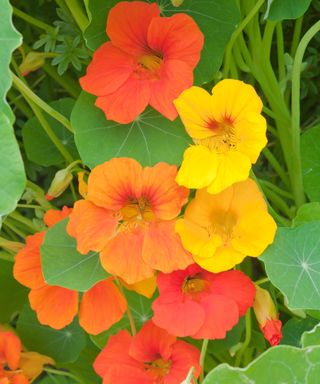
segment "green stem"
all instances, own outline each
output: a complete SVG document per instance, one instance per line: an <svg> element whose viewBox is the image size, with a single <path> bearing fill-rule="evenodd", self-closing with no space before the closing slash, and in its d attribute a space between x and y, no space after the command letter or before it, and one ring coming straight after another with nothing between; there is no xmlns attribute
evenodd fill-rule
<svg viewBox="0 0 320 384"><path fill-rule="evenodd" d="M208 339L203 339L202 347L201 350L200 355L200 359L199 361L201 369L200 378L200 382L201 384L204 378L204 367L206 354L209 341Z"/></svg>
<svg viewBox="0 0 320 384"><path fill-rule="evenodd" d="M275 207L289 218L292 219L293 217L293 213L288 206L284 200L276 193L265 185L261 184L262 187L264 192L267 197L272 203L274 207Z"/></svg>
<svg viewBox="0 0 320 384"><path fill-rule="evenodd" d="M272 21L267 21L266 26L264 32L262 43L262 47L265 55L267 56L265 57L270 57L270 56L272 45L273 34L276 26L276 23Z"/></svg>
<svg viewBox="0 0 320 384"><path fill-rule="evenodd" d="M289 192L282 189L275 185L271 182L266 180L260 179L259 180L260 184L265 185L270 189L274 191L276 193L285 198L292 200L294 200L294 199L293 195Z"/></svg>
<svg viewBox="0 0 320 384"><path fill-rule="evenodd" d="M0 260L6 260L4 261L14 262L14 255L12 255L6 252L0 252Z"/></svg>
<svg viewBox="0 0 320 384"><path fill-rule="evenodd" d="M89 22L87 17L82 8L78 0L67 0L66 3L71 13L82 32L85 30Z"/></svg>
<svg viewBox="0 0 320 384"><path fill-rule="evenodd" d="M244 342L241 348L237 354L235 361L235 365L236 367L240 366L241 361L243 354L249 345L251 340L251 310L249 309L246 314L245 320L246 326L246 333Z"/></svg>
<svg viewBox="0 0 320 384"><path fill-rule="evenodd" d="M247 25L253 18L263 4L265 0L259 0L256 4L242 21L238 27L233 33L230 39L226 49L225 57L225 61L223 71L223 77L227 79L230 69L230 67L232 55L232 48L237 38Z"/></svg>
<svg viewBox="0 0 320 384"><path fill-rule="evenodd" d="M286 75L286 71L284 61L284 42L282 24L281 22L278 22L276 26L277 46L278 69L278 76L280 81L284 80Z"/></svg>
<svg viewBox="0 0 320 384"><path fill-rule="evenodd" d="M5 221L3 222L3 226L8 227L8 228L19 236L24 239L28 233L22 231L21 229L17 228L17 226L11 222L9 218L7 217Z"/></svg>
<svg viewBox="0 0 320 384"><path fill-rule="evenodd" d="M293 64L292 75L292 99L291 109L292 117L291 124L292 146L292 150L295 155L295 176L293 186L293 192L295 196L297 207L301 206L305 201L303 186L300 153L300 76L303 57L310 40L320 31L320 20L307 31L301 40L297 48Z"/></svg>
<svg viewBox="0 0 320 384"><path fill-rule="evenodd" d="M279 176L284 184L285 184L287 188L290 188L290 182L288 176L278 161L272 153L267 147L265 147L262 152L265 157L268 161L272 167L276 172Z"/></svg>
<svg viewBox="0 0 320 384"><path fill-rule="evenodd" d="M267 282L269 282L269 278L267 277L263 277L265 278L262 278L254 282L255 285L261 285Z"/></svg>
<svg viewBox="0 0 320 384"><path fill-rule="evenodd" d="M129 320L132 336L135 336L137 332L136 333L136 328L133 315L132 316L132 312L128 304L127 309L127 315ZM115 277L115 281L120 291L124 297L126 297L121 283L118 278Z"/></svg>
<svg viewBox="0 0 320 384"><path fill-rule="evenodd" d="M79 95L81 91L79 84L66 74L62 76L59 75L54 67L47 63L45 63L42 68L43 68L45 72L69 93L72 97L76 99Z"/></svg>
<svg viewBox="0 0 320 384"><path fill-rule="evenodd" d="M10 104L14 104L28 119L31 119L33 116L33 114L31 110L27 104L23 99L20 98L23 96L19 95L18 98L13 91L12 88L7 94L7 98L9 99L10 103Z"/></svg>
<svg viewBox="0 0 320 384"><path fill-rule="evenodd" d="M42 206L38 205L22 204L17 204L17 208L33 209L39 209L44 210L44 208Z"/></svg>
<svg viewBox="0 0 320 384"><path fill-rule="evenodd" d="M303 20L303 15L295 21L295 23L292 41L290 53L291 57L293 57L295 56L298 45L299 45L302 28Z"/></svg>
<svg viewBox="0 0 320 384"><path fill-rule="evenodd" d="M68 377L72 378L74 380L79 383L84 383L80 379L71 373L66 371L63 371L47 367L45 367L44 370L45 372L50 373L56 375Z"/></svg>
<svg viewBox="0 0 320 384"><path fill-rule="evenodd" d="M18 212L17 211L13 211L8 217L12 218L13 219L18 222L22 223L23 224L31 230L31 231L36 232L37 229L35 227L33 222L29 219L23 216Z"/></svg>
<svg viewBox="0 0 320 384"><path fill-rule="evenodd" d="M265 114L273 119L275 119L275 115L272 110L271 110L265 106L263 106L263 111Z"/></svg>
<svg viewBox="0 0 320 384"><path fill-rule="evenodd" d="M21 80L16 75L12 73L14 86L19 90L24 97L30 99L35 104L42 109L52 117L58 121L66 128L71 132L73 133L73 130L70 123L68 119L50 106L40 98Z"/></svg>
<svg viewBox="0 0 320 384"><path fill-rule="evenodd" d="M13 8L13 14L19 18L36 27L45 31L49 33L55 33L55 28L39 20L20 10L15 7L11 7Z"/></svg>

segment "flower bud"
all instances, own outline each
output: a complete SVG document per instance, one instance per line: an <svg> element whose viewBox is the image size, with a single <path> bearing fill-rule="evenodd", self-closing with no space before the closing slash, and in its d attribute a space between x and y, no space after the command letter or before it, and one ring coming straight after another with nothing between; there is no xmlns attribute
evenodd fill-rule
<svg viewBox="0 0 320 384"><path fill-rule="evenodd" d="M174 7L178 7L181 6L184 1L185 0L171 0L171 2Z"/></svg>
<svg viewBox="0 0 320 384"><path fill-rule="evenodd" d="M282 337L282 333L281 331L282 327L282 323L279 319L279 315L277 311L273 301L268 291L257 286L256 287L256 295L253 308L256 316L257 320L266 340L273 346L278 345Z"/></svg>
<svg viewBox="0 0 320 384"><path fill-rule="evenodd" d="M50 201L51 200L61 195L68 187L71 182L73 177L70 169L67 166L67 168L60 170L56 173L54 178L52 182L46 195L46 199Z"/></svg>
<svg viewBox="0 0 320 384"><path fill-rule="evenodd" d="M19 67L20 71L23 76L26 76L31 72L35 71L43 66L45 62L46 53L38 52L29 52L25 57Z"/></svg>

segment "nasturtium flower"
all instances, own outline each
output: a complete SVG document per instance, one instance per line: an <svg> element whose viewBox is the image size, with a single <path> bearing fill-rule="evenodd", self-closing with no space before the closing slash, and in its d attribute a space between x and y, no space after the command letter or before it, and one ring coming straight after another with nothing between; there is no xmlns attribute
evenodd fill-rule
<svg viewBox="0 0 320 384"><path fill-rule="evenodd" d="M204 39L202 33L192 18L185 14L176 14L170 17L161 17L159 6L155 3L150 3L139 1L122 1L111 9L108 16L106 31L111 41L105 43L94 53L92 62L88 66L86 75L80 79L80 84L84 90L97 96L96 105L104 111L107 118L122 123L128 123L134 120L149 104L170 120L176 119L177 113L172 101L182 92L193 84L193 70L199 61Z"/></svg>
<svg viewBox="0 0 320 384"><path fill-rule="evenodd" d="M182 271L176 271L169 274L159 273L157 278L159 297L154 301L152 306L154 313L153 322L171 334L181 337L191 336L196 339L221 339L225 337L227 332L237 324L239 320L253 304L255 293L255 286L244 273L234 270L223 272L216 274L209 272L194 264Z"/></svg>
<svg viewBox="0 0 320 384"><path fill-rule="evenodd" d="M152 277L156 269L168 273L178 269L184 269L193 262L191 255L184 249L179 238L174 229L176 218L179 214L183 205L187 202L189 191L175 182L177 168L164 163L159 163L152 167L143 168L136 160L128 158L115 158L94 168L88 179L88 192L85 199L76 202L67 227L68 233L77 239L77 247L79 252L85 254L90 250L100 252L101 265L111 274L119 277L129 284L133 284Z"/></svg>
<svg viewBox="0 0 320 384"><path fill-rule="evenodd" d="M199 365L199 350L193 346L170 335L164 330L157 327L149 320L136 335L132 337L127 330L122 331L115 335L110 337L107 344L95 360L94 364L94 368L98 375L103 378L103 383L134 384L180 384L186 377L191 367L194 367L194 376L198 377L201 369Z"/></svg>
<svg viewBox="0 0 320 384"><path fill-rule="evenodd" d="M256 289L256 295L253 308L258 322L261 330L266 340L273 346L278 345L282 337L282 323L279 319L279 314L271 297L268 291L257 286Z"/></svg>
<svg viewBox="0 0 320 384"><path fill-rule="evenodd" d="M71 323L78 312L79 295L77 291L57 286L48 285L45 281L42 272L40 249L45 237L45 231L27 237L25 247L18 252L15 258L14 271L14 275L15 279L25 286L31 289L29 293L29 299L31 307L36 313L38 319L41 324L48 325L56 329L60 329ZM115 285L112 277L97 283L86 292L82 294L79 312L79 323L89 334L97 334L109 328L115 323L121 319L127 308L127 304L125 299L119 290ZM49 210L44 217L44 221L49 227L70 214L70 209L64 207L63 211Z"/></svg>
<svg viewBox="0 0 320 384"><path fill-rule="evenodd" d="M258 257L268 245L272 243L276 230L276 224L268 212L266 204L262 195L254 181L248 179L235 184L216 195L209 194L205 189L198 190L195 197L187 207L183 219L179 219L176 224L176 230L179 234L185 248L192 253L195 262L207 270L216 273L230 269L241 262L247 256Z"/></svg>
<svg viewBox="0 0 320 384"><path fill-rule="evenodd" d="M212 95L200 87L192 87L184 91L174 102L183 123L188 133L192 138L194 142L185 152L183 161L176 182L189 188L206 188L209 193L216 194L233 184L248 178L251 167L256 161L261 151L267 142L266 135L266 121L261 114L262 102L252 86L237 80L226 79L213 86Z"/></svg>

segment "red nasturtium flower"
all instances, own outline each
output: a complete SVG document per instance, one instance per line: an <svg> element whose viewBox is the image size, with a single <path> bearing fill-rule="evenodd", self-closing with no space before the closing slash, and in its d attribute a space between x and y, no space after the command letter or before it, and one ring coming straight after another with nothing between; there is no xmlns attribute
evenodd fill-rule
<svg viewBox="0 0 320 384"><path fill-rule="evenodd" d="M186 377L191 367L194 367L194 376L198 377L200 373L199 358L200 353L197 348L168 334L165 330L158 328L150 320L142 328L137 335L132 337L127 330L122 331L114 336L111 336L107 344L95 360L94 365L95 372L103 378L103 384L113 383L122 384L180 384Z"/></svg>
<svg viewBox="0 0 320 384"><path fill-rule="evenodd" d="M175 221L187 199L189 192L186 188L178 186L175 180L177 168L164 163L159 163L152 167L142 168L138 162L129 158L115 158L94 168L88 179L88 192L85 199L76 202L67 227L68 233L77 239L78 251L85 254L90 250L99 252L102 265L108 272L121 278L129 284L133 284L153 276L156 269L166 273L185 268L193 262L191 255L184 249L179 238L174 229Z"/></svg>
<svg viewBox="0 0 320 384"><path fill-rule="evenodd" d="M159 296L153 303L154 316L152 320L158 326L177 336L183 337L190 336L197 339L221 339L226 336L226 332L238 323L239 317L244 315L253 302L255 295L255 286L248 277L240 271L233 270L216 274L206 271L194 263L183 271L176 271L170 274L159 273L157 280L159 291Z"/></svg>
<svg viewBox="0 0 320 384"><path fill-rule="evenodd" d="M51 286L46 283L43 277L41 264L40 249L45 236L45 231L26 237L26 246L18 252L15 259L14 272L14 277L22 284L30 288L29 299L31 307L36 313L40 323L51 326L53 328L60 329L71 323L78 312L79 293L76 291L57 286ZM87 291L83 293L80 305L79 318L80 325L90 334L97 334L109 328L116 322L120 320L127 308L127 304L125 299L113 282L111 277L99 282ZM71 210L65 207L62 211L51 210L46 213L44 220L47 226L51 226L69 215Z"/></svg>
<svg viewBox="0 0 320 384"><path fill-rule="evenodd" d="M172 101L185 89L189 88L193 82L193 71L199 60L204 40L202 33L192 18L185 14L177 14L170 17L160 17L160 10L158 4L139 1L126 2L124 0L111 9L108 16L106 31L111 41L104 43L94 54L93 59L87 69L87 74L79 80L83 90L98 96L96 105L104 111L108 119L114 120L120 123L128 123L134 120L149 104L163 115L172 120L178 115Z"/></svg>
<svg viewBox="0 0 320 384"><path fill-rule="evenodd" d="M254 311L261 330L266 338L272 346L278 345L282 337L282 323L279 319L279 314L271 297L268 291L257 286L256 287L256 295L254 303Z"/></svg>

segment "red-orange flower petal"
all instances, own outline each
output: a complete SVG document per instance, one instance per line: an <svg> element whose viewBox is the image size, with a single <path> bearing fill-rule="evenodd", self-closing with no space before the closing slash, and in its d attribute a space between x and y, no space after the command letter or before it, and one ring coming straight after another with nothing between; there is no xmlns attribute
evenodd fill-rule
<svg viewBox="0 0 320 384"><path fill-rule="evenodd" d="M160 9L156 3L149 4L149 3L141 1L134 1L130 2L122 1L110 10L108 17L106 30L107 34L114 45L126 52L136 55L143 53L147 46L147 35L150 23L154 17L160 16Z"/></svg>
<svg viewBox="0 0 320 384"><path fill-rule="evenodd" d="M107 279L96 284L88 291L83 293L83 294L80 306L79 319L80 325L89 333L95 335L109 329L112 325L120 320L126 311L127 303L124 297L112 281L112 279Z"/></svg>
<svg viewBox="0 0 320 384"><path fill-rule="evenodd" d="M16 254L15 259L14 269L13 270L14 278L23 285L29 288L38 288L44 285L44 279L42 273L40 253L40 247L44 240L45 232L40 232L33 235L27 236L26 241L26 245Z"/></svg>
<svg viewBox="0 0 320 384"><path fill-rule="evenodd" d="M77 248L80 253L86 254L91 250L96 251L100 251L114 234L118 223L118 219L111 211L101 208L86 200L80 200L75 203L74 208L67 226L67 231L69 235L77 238Z"/></svg>
<svg viewBox="0 0 320 384"><path fill-rule="evenodd" d="M50 326L55 329L60 329L71 323L76 315L78 310L78 292L64 288L55 286L45 286L41 288L31 290L29 294L29 299L31 307L37 314L38 319L41 324Z"/></svg>
<svg viewBox="0 0 320 384"><path fill-rule="evenodd" d="M270 345L273 346L278 345L282 337L282 322L279 320L273 319L269 319L263 327L260 326L265 338L269 341Z"/></svg>
<svg viewBox="0 0 320 384"><path fill-rule="evenodd" d="M44 216L43 219L45 224L49 227L51 227L57 223L70 215L73 209L66 206L63 206L62 210L58 210L52 209L47 211Z"/></svg>
<svg viewBox="0 0 320 384"><path fill-rule="evenodd" d="M11 332L7 331L0 331L0 367L2 363L6 365L12 370L16 370L18 368L19 364L21 349L21 344L20 340L16 335Z"/></svg>

